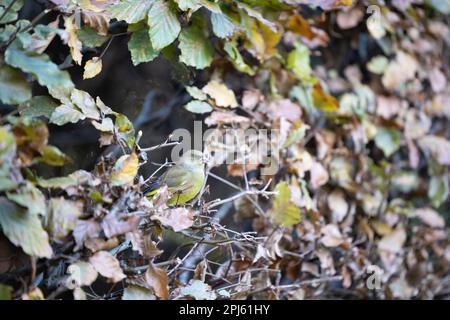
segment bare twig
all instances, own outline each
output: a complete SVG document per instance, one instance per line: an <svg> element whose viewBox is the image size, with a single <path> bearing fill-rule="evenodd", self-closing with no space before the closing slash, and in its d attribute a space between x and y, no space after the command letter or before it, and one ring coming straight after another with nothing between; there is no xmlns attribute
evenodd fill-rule
<svg viewBox="0 0 450 320"><path fill-rule="evenodd" d="M170 162L166 159L164 163L159 166L143 183L144 185L150 181L159 171L161 171L164 167L169 166Z"/></svg>
<svg viewBox="0 0 450 320"><path fill-rule="evenodd" d="M216 207L228 202L233 201L241 197L248 195L261 195L267 197L270 195L274 195L276 193L274 192L266 191L269 186L271 182L271 180L269 180L269 181L266 185L262 190L245 190L233 196L226 199L220 200L221 199L214 200L206 204L206 208L209 209Z"/></svg>
<svg viewBox="0 0 450 320"><path fill-rule="evenodd" d="M194 245L188 253L179 261L175 267L170 270L167 274L169 276L175 271L182 266L184 262L197 248L203 240L203 239L198 242L194 244Z"/></svg>
<svg viewBox="0 0 450 320"><path fill-rule="evenodd" d="M208 172L208 175L219 181L220 181L229 186L233 188L242 192L245 190L241 188L227 180L221 177L210 172ZM257 211L258 211L260 215L264 216L265 214L264 210L263 210L257 202L251 196L251 195L246 194L245 196L254 206Z"/></svg>
<svg viewBox="0 0 450 320"><path fill-rule="evenodd" d="M161 148L173 146L178 145L181 143L179 142L168 142L168 140L165 141L165 142L158 145L146 148L142 148L141 151L144 152L150 152Z"/></svg>

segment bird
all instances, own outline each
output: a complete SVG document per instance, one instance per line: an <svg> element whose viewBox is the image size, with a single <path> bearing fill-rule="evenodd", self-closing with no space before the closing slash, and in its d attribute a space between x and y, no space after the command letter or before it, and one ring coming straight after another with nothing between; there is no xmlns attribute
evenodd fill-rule
<svg viewBox="0 0 450 320"><path fill-rule="evenodd" d="M203 153L198 150L190 150L185 152L175 164L175 165L171 167L158 179L152 183L146 186L143 192L146 197L151 198L158 190L160 186L166 185L172 196L167 202L168 205L180 205L188 202L196 197L203 187L206 178L205 171L205 159Z"/></svg>

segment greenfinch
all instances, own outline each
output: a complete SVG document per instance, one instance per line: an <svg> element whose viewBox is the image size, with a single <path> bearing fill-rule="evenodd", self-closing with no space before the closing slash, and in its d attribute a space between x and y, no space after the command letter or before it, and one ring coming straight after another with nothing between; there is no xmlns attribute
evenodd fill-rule
<svg viewBox="0 0 450 320"><path fill-rule="evenodd" d="M206 178L205 171L205 163L203 153L197 150L189 150L182 155L179 160L175 162L175 165L169 168L157 181L151 184L144 190L144 194L148 197L152 197L157 191L159 186L166 185L172 196L167 202L168 205L176 205L185 204L196 197L203 187Z"/></svg>

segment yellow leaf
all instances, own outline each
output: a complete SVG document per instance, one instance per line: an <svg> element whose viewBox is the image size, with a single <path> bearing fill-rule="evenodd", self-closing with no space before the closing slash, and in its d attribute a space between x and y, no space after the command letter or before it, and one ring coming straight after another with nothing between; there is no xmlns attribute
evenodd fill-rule
<svg viewBox="0 0 450 320"><path fill-rule="evenodd" d="M129 155L124 155L119 158L114 166L113 171L111 175L111 184L114 186L119 186L127 184L131 184L133 182L138 170L138 159L137 154L133 153Z"/></svg>
<svg viewBox="0 0 450 320"><path fill-rule="evenodd" d="M291 200L291 191L289 186L287 182L281 182L276 185L275 190L276 194L274 198L273 205L269 212L271 216L274 223L288 227L299 223L301 219L301 215L300 208L294 204Z"/></svg>
<svg viewBox="0 0 450 320"><path fill-rule="evenodd" d="M102 68L102 61L99 57L95 57L88 61L87 61L84 68L83 79L89 79L94 77L101 72Z"/></svg>
<svg viewBox="0 0 450 320"><path fill-rule="evenodd" d="M263 24L253 19L246 15L242 15L243 23L244 23L247 35L247 39L244 45L255 57L262 61L266 60L274 56L278 53L276 46L279 42L281 38L282 34L281 32L275 32L270 28Z"/></svg>
<svg viewBox="0 0 450 320"><path fill-rule="evenodd" d="M65 25L65 30L68 34L68 45L70 48L71 55L74 61L79 65L81 65L82 59L82 52L81 54L82 45L81 41L78 38L76 33L77 27L74 23L74 16L64 17Z"/></svg>
<svg viewBox="0 0 450 320"><path fill-rule="evenodd" d="M323 110L325 112L335 112L339 110L339 107L338 102L335 97L334 97L330 95L325 92L320 84L321 83L316 83L313 88L312 91L313 102L316 108Z"/></svg>
<svg viewBox="0 0 450 320"><path fill-rule="evenodd" d="M278 51L276 47L280 40L282 35L281 32L275 32L264 24L259 23L261 33L263 36L265 42L265 46L264 59L268 59L274 56L278 53Z"/></svg>
<svg viewBox="0 0 450 320"><path fill-rule="evenodd" d="M112 1L102 0L93 1L89 0L78 0L77 3L80 8L84 10L90 10L96 12L100 12L104 11L104 6L110 2Z"/></svg>
<svg viewBox="0 0 450 320"><path fill-rule="evenodd" d="M35 287L35 288L28 292L23 294L22 297L23 300L45 300L44 296L41 290L37 287Z"/></svg>
<svg viewBox="0 0 450 320"><path fill-rule="evenodd" d="M207 94L214 99L217 106L224 107L229 107L234 108L238 106L238 104L234 92L228 88L225 84L215 80L211 80L206 86L202 88L202 91Z"/></svg>
<svg viewBox="0 0 450 320"><path fill-rule="evenodd" d="M329 38L327 34L320 29L311 26L309 22L300 15L292 15L288 20L286 26L288 30L297 34L301 36L302 40L304 40L305 44L309 44L312 48L318 45L326 46L329 41Z"/></svg>

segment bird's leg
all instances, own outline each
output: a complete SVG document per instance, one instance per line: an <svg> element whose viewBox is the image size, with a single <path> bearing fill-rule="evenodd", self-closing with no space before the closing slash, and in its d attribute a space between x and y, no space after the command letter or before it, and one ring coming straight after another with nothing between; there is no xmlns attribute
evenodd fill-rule
<svg viewBox="0 0 450 320"><path fill-rule="evenodd" d="M181 194L181 191L177 191L177 198L176 205L178 205L179 198Z"/></svg>

